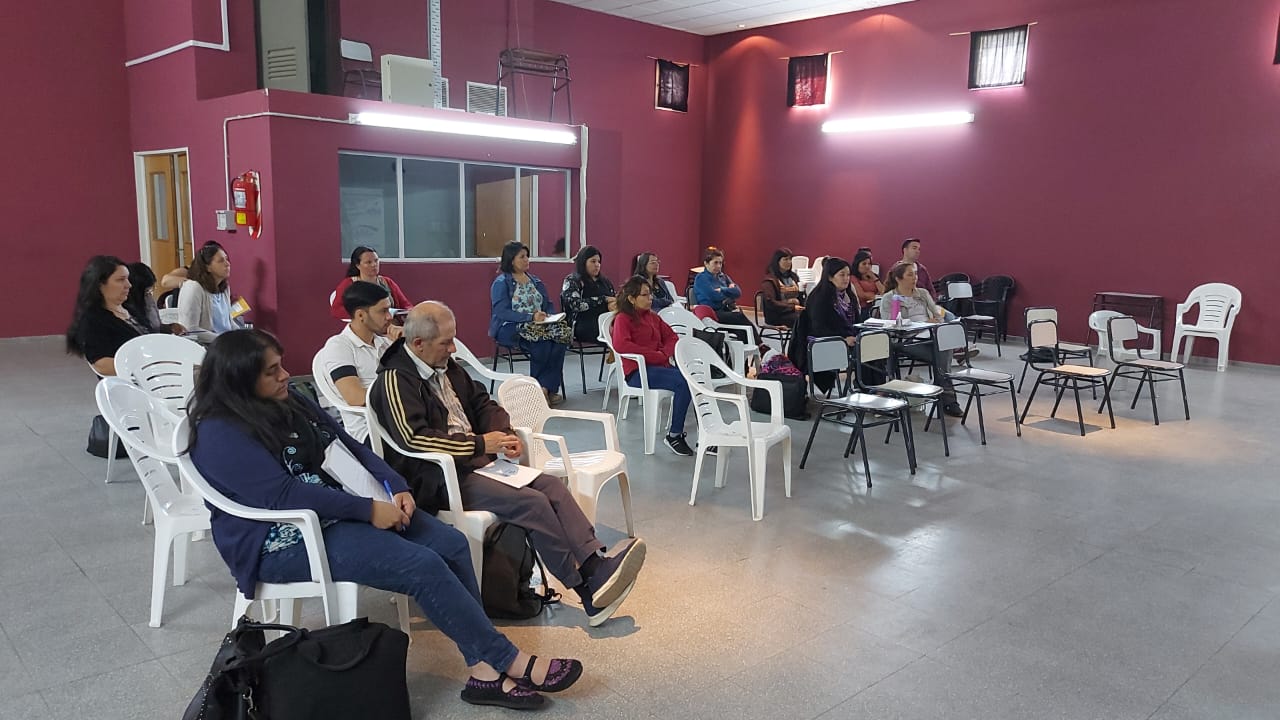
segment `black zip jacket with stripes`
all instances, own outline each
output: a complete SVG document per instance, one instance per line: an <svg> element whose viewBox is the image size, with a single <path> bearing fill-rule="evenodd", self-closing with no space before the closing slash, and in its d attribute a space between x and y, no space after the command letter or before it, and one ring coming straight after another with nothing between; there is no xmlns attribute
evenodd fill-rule
<svg viewBox="0 0 1280 720"><path fill-rule="evenodd" d="M453 359L449 360L446 373L472 427L473 433L449 433L448 428L448 410L429 388L400 339L388 348L382 357L377 378L370 393L370 403L382 427L398 445L408 451L442 453L454 457L460 482L474 469L492 461L495 456L484 453L484 433L497 430L511 432L510 418L505 410L489 396L483 385L477 382ZM405 478L414 493L417 506L434 515L439 511L450 509L442 470L436 464L404 456L384 444L384 453L387 463Z"/></svg>

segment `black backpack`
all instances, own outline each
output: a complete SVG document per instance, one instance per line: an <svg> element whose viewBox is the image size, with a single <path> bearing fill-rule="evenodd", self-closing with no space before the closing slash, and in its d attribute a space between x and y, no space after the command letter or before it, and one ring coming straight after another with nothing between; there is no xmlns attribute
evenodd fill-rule
<svg viewBox="0 0 1280 720"><path fill-rule="evenodd" d="M781 384L784 416L789 419L809 420L807 388L803 376L799 376L779 373L763 373L758 375L756 379L777 381ZM766 389L754 388L749 399L749 405L753 411L764 414L771 413L771 397Z"/></svg>
<svg viewBox="0 0 1280 720"><path fill-rule="evenodd" d="M489 617L499 619L528 619L538 616L544 607L559 602L559 594L551 590L547 583L547 573L530 542L527 529L508 523L498 523L488 530L483 548L483 568L481 580L481 594L484 610ZM539 566L541 577L540 590L530 587L535 563Z"/></svg>

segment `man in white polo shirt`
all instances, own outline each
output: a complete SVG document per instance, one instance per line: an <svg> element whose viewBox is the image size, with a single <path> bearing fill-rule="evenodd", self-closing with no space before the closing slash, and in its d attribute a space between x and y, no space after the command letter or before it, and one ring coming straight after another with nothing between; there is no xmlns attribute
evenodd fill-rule
<svg viewBox="0 0 1280 720"><path fill-rule="evenodd" d="M332 381L347 405L361 407L365 406L366 388L376 380L380 359L385 351L402 333L402 327L391 324L390 295L386 289L374 283L358 281L351 284L343 293L342 304L352 320L343 331L329 338L318 354L319 365ZM363 414L341 411L344 428L355 440L366 441L368 430Z"/></svg>

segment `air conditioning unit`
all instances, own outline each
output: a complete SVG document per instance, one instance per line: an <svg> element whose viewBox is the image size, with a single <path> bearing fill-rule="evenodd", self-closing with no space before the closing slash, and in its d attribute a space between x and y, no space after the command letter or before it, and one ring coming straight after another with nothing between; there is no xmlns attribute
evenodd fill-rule
<svg viewBox="0 0 1280 720"><path fill-rule="evenodd" d="M503 116L507 116L507 88L503 86L467 81L466 112Z"/></svg>
<svg viewBox="0 0 1280 720"><path fill-rule="evenodd" d="M435 70L433 62L427 59L395 55L383 54L381 60L382 101L426 107L436 107L435 89Z"/></svg>

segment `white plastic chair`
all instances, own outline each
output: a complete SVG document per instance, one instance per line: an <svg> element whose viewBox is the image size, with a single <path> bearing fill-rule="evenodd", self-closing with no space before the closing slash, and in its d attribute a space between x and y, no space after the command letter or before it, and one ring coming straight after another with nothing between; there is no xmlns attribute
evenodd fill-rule
<svg viewBox="0 0 1280 720"><path fill-rule="evenodd" d="M683 305L687 305L689 301L688 298L678 293L675 285L672 281L663 279L662 281L669 294L674 300L676 304Z"/></svg>
<svg viewBox="0 0 1280 720"><path fill-rule="evenodd" d="M109 430L108 447L105 483L109 484L112 482L111 477L114 463L118 450L118 438L113 428ZM91 363L87 363L91 370L100 380L109 376L104 375L97 370ZM148 515L144 507L144 517L143 522L146 523Z"/></svg>
<svg viewBox="0 0 1280 720"><path fill-rule="evenodd" d="M1107 333L1107 326L1110 318L1124 317L1123 313L1111 310L1099 310L1091 313L1088 320L1089 326L1098 336L1098 348L1097 355L1100 359L1109 357L1115 362L1121 362L1140 357L1139 352L1135 349L1126 348L1122 342L1113 349L1117 357L1111 357L1112 350ZM1162 343L1162 331L1145 327L1134 322L1138 333L1147 335L1152 337L1152 346L1157 354L1161 353Z"/></svg>
<svg viewBox="0 0 1280 720"><path fill-rule="evenodd" d="M173 557L173 586L185 585L187 549L193 533L210 529L210 514L199 495L180 491L167 466L177 463L171 449L169 437L159 434L158 429L172 427L178 419L161 402L121 377L107 377L98 382L95 393L98 409L124 445L143 487L154 518L153 564L150 627L160 627L170 553ZM168 422L161 421L162 413L170 413Z"/></svg>
<svg viewBox="0 0 1280 720"><path fill-rule="evenodd" d="M364 418L364 408L347 404L331 377L322 364L323 347L312 360L312 381L323 398L331 405L339 410L342 416L344 428L355 440L363 442L368 434L367 427L361 432L352 432L353 427L358 430L359 422L353 424L352 420Z"/></svg>
<svg viewBox="0 0 1280 720"><path fill-rule="evenodd" d="M1236 318L1242 307L1242 294L1236 287L1223 283L1207 283L1194 288L1184 302L1177 305L1175 315L1175 330L1170 359L1177 359L1180 344L1185 339L1186 343L1182 361L1184 365L1189 363L1195 337L1206 337L1218 340L1217 372L1225 371L1228 360L1230 335ZM1194 324L1185 324L1183 318L1196 304L1200 305L1198 318Z"/></svg>
<svg viewBox="0 0 1280 720"><path fill-rule="evenodd" d="M672 305L659 312L659 316L670 326L677 335L691 338L693 329L711 329L722 330L726 328L733 328L739 330L750 329L745 326L726 326L712 320L700 318L688 309ZM758 355L758 348L749 343L743 343L732 334L728 334L727 343L735 371L741 374L745 373L748 353ZM730 384L727 379L717 379L713 384L717 387Z"/></svg>
<svg viewBox="0 0 1280 720"><path fill-rule="evenodd" d="M253 508L234 502L212 487L195 466L186 450L189 437L189 418L183 418L174 429L173 446L182 479L196 489L206 502L224 513L251 520L292 524L298 528L307 552L311 575L311 580L291 583L258 583L255 589L255 599L251 601L237 590L231 622L233 628L254 601L275 601L280 603L280 621L291 625L296 623L296 601L303 598L317 597L322 601L326 624L331 625L347 622L358 617L358 583L334 581L330 572L318 515L311 509L269 510ZM407 597L396 593L395 597L401 630L408 634L410 627Z"/></svg>
<svg viewBox="0 0 1280 720"><path fill-rule="evenodd" d="M810 259L808 256L798 255L794 255L792 258L792 269L797 270L810 269Z"/></svg>
<svg viewBox="0 0 1280 720"><path fill-rule="evenodd" d="M617 476L628 536L634 537L634 529L626 457L620 450L614 417L606 413L561 410L549 408L540 386L531 377L508 379L498 389L498 401L508 413L525 449L523 461L545 473L566 479L570 490L584 514L593 525L596 521L599 495L609 480ZM558 418L600 423L606 446L602 449L570 453L564 436L544 433L545 423L552 418ZM560 452L558 457L549 452L546 443L554 443Z"/></svg>
<svg viewBox="0 0 1280 720"><path fill-rule="evenodd" d="M484 539L488 528L497 523L497 517L490 511L467 511L463 505L455 462L452 456L442 453L417 452L405 450L393 439L382 425L369 403L369 395L375 385L371 385L366 391L366 405L364 409L369 432L370 445L373 452L381 457L385 457L383 446L385 444L403 456L417 460L436 464L440 467L444 476L449 509L438 511L437 516L441 521L454 527L467 537L473 566L477 579L482 577Z"/></svg>
<svg viewBox="0 0 1280 720"><path fill-rule="evenodd" d="M684 337L679 340L676 347L677 365L689 385L699 428L699 439L689 505L694 505L702 465L708 446L718 446L715 487L723 487L731 447L746 447L748 454L752 511L753 520L760 521L764 512L764 493L768 451L773 445L782 444L785 496L791 496L791 432L783 418L783 398L781 384L777 381L749 379L729 369L708 345L694 338ZM770 422L752 422L747 398L743 392L721 392L713 389L711 368L717 368L741 388L763 388L770 394ZM738 420L726 421L719 409L722 402L736 407Z"/></svg>
<svg viewBox="0 0 1280 720"><path fill-rule="evenodd" d="M651 455L655 453L656 439L660 433L659 426L663 401L668 401L668 416L671 411L674 395L673 391L649 387L645 357L639 354L621 353L613 346L612 333L616 312L606 312L599 317L600 337L615 355L615 362L609 366L606 377L602 410L607 410L612 389L616 385L619 401L618 418L626 419L632 398L640 401L643 417L645 455ZM638 367L640 386L635 388L627 383L620 367L623 358L636 362Z"/></svg>
<svg viewBox="0 0 1280 720"><path fill-rule="evenodd" d="M527 376L517 373L503 373L485 366L460 339L454 338L455 350L452 357L468 368L475 371L490 382L490 394L494 391L495 384L499 384L513 378Z"/></svg>
<svg viewBox="0 0 1280 720"><path fill-rule="evenodd" d="M117 376L127 379L153 397L161 400L172 410L183 414L194 387L196 373L205 356L205 347L187 338L165 334L146 334L130 340L120 347L115 357Z"/></svg>

